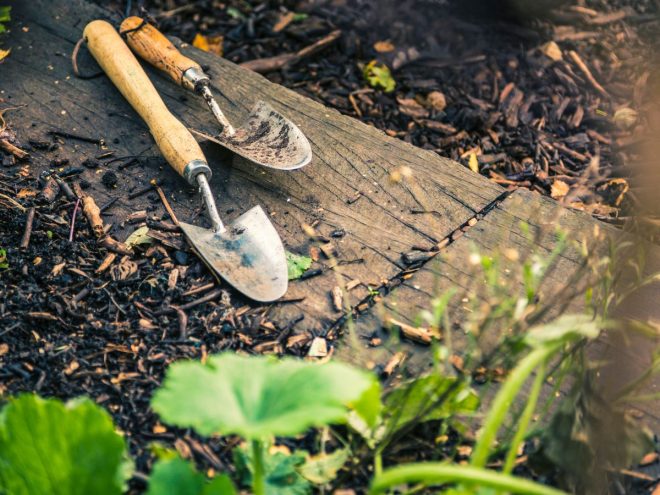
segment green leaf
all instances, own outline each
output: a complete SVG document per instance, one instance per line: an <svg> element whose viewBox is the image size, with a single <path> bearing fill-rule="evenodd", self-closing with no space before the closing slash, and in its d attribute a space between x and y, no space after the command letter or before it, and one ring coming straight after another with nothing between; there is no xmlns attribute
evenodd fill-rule
<svg viewBox="0 0 660 495"><path fill-rule="evenodd" d="M308 495L311 491L311 484L298 473L297 468L305 462L306 453L302 451L297 451L291 454L286 454L282 452L277 452L273 454L266 454L264 458L265 482L266 495ZM252 486L253 468L251 452L244 448L239 447L233 451L235 463L243 485Z"/></svg>
<svg viewBox="0 0 660 495"><path fill-rule="evenodd" d="M204 474L197 471L192 463L178 457L157 461L153 469L148 484L147 495L229 495L237 493L232 483L226 474L214 478L209 482Z"/></svg>
<svg viewBox="0 0 660 495"><path fill-rule="evenodd" d="M21 495L106 495L121 494L132 467L127 461L124 439L116 433L110 415L88 399L73 400L65 404L55 399L42 399L37 396L25 394L11 400L0 413L0 492Z"/></svg>
<svg viewBox="0 0 660 495"><path fill-rule="evenodd" d="M578 338L595 339L600 333L601 329L608 325L607 323L584 314L577 314L575 315L563 315L547 324L534 327L528 331L525 337L525 342L532 347L540 347L551 344L557 344L574 340Z"/></svg>
<svg viewBox="0 0 660 495"><path fill-rule="evenodd" d="M328 483L336 478L337 473L344 465L348 460L350 456L350 449L340 449L328 454L321 454L312 457L305 462L302 466L298 467L298 472L305 478L315 484L321 485Z"/></svg>
<svg viewBox="0 0 660 495"><path fill-rule="evenodd" d="M365 423L368 427L373 428L376 426L379 420L383 405L381 401L381 387L379 381L374 381L373 383L358 400L352 404L352 408Z"/></svg>
<svg viewBox="0 0 660 495"><path fill-rule="evenodd" d="M294 22L299 22L304 20L308 18L310 16L306 13L295 13L292 20Z"/></svg>
<svg viewBox="0 0 660 495"><path fill-rule="evenodd" d="M137 245L144 244L150 244L154 241L148 234L150 227L144 226L137 229L131 233L125 241L125 245L129 247L133 247Z"/></svg>
<svg viewBox="0 0 660 495"><path fill-rule="evenodd" d="M293 280L297 279L301 277L305 271L309 269L312 263L312 259L309 257L303 255L299 255L286 251L286 258L288 273L288 280Z"/></svg>
<svg viewBox="0 0 660 495"><path fill-rule="evenodd" d="M394 90L396 86L396 82L393 78L389 69L386 65L380 64L375 60L373 60L364 67L363 74L370 86L374 88L381 88L386 92L390 92Z"/></svg>
<svg viewBox="0 0 660 495"><path fill-rule="evenodd" d="M229 16L235 19L239 19L241 20L245 19L245 15L239 10L237 8L229 6L226 11Z"/></svg>
<svg viewBox="0 0 660 495"><path fill-rule="evenodd" d="M443 419L459 414L473 413L479 405L479 399L477 395L465 382L454 377L443 376L438 374L432 374L415 379L396 388L385 397L384 404L384 410L388 413L385 422L388 431L395 431L414 421L421 422Z"/></svg>
<svg viewBox="0 0 660 495"><path fill-rule="evenodd" d="M0 22L8 22L12 19L10 19L10 15L11 7L9 6L0 6Z"/></svg>
<svg viewBox="0 0 660 495"><path fill-rule="evenodd" d="M0 269L5 269L9 267L9 265L7 261L7 257L6 250L1 248L0 249Z"/></svg>
<svg viewBox="0 0 660 495"><path fill-rule="evenodd" d="M167 423L183 427L191 427L203 435L224 434L238 434L248 439L263 439L273 435L290 436L302 433L310 427L345 421L349 403L357 401L374 381L373 375L353 367L335 362L319 364L292 359L277 360L259 356L239 356L229 353L209 357L206 364L191 361L174 363L167 371L163 386L156 393L152 401L152 407Z"/></svg>

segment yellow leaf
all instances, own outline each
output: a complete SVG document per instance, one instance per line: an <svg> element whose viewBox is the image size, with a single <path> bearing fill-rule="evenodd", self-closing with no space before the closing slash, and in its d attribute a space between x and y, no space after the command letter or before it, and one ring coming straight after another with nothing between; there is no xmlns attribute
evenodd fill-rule
<svg viewBox="0 0 660 495"><path fill-rule="evenodd" d="M223 36L205 36L199 33L197 33L194 38L192 44L195 47L207 52L213 53L217 55L222 56L223 52Z"/></svg>
<svg viewBox="0 0 660 495"><path fill-rule="evenodd" d="M0 62L4 60L11 52L11 49L6 50L0 49Z"/></svg>
<svg viewBox="0 0 660 495"><path fill-rule="evenodd" d="M568 193L571 187L566 183L560 180L555 180L551 187L551 197L555 199L559 199L565 197Z"/></svg>
<svg viewBox="0 0 660 495"><path fill-rule="evenodd" d="M385 53L394 51L395 47L390 41L378 41L373 45L376 52L381 53Z"/></svg>
<svg viewBox="0 0 660 495"><path fill-rule="evenodd" d="M471 153L469 157L469 160L468 165L471 170L476 173L479 173L479 168L478 159L476 153Z"/></svg>

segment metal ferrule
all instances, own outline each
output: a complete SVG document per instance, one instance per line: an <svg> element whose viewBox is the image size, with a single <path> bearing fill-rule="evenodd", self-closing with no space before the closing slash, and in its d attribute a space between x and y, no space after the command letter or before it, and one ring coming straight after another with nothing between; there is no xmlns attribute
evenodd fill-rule
<svg viewBox="0 0 660 495"><path fill-rule="evenodd" d="M207 163L203 160L196 159L189 162L185 167L183 173L184 178L192 185L197 186L197 181L196 179L198 174L204 174L207 178L211 178L211 170Z"/></svg>
<svg viewBox="0 0 660 495"><path fill-rule="evenodd" d="M184 72L182 76L182 86L187 89L196 92L200 92L201 88L209 84L210 80L208 76L198 67L191 67Z"/></svg>

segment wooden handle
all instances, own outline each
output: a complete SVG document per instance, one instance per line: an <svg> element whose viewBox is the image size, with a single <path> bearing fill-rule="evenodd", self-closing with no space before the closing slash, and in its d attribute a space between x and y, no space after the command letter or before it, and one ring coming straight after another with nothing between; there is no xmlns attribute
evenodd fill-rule
<svg viewBox="0 0 660 495"><path fill-rule="evenodd" d="M184 173L186 166L194 160L205 162L205 158L198 144L192 135L182 123L170 113L138 61L113 27L108 22L97 20L91 22L85 27L83 35L93 56L118 89L147 124L160 150L170 165L180 174L190 180L194 179Z"/></svg>
<svg viewBox="0 0 660 495"><path fill-rule="evenodd" d="M189 68L197 68L201 73L202 69L198 63L181 54L175 46L155 27L145 22L142 18L134 16L125 19L120 26L120 32L126 33L127 41L132 50L144 60L170 76L178 85L183 85L183 75Z"/></svg>

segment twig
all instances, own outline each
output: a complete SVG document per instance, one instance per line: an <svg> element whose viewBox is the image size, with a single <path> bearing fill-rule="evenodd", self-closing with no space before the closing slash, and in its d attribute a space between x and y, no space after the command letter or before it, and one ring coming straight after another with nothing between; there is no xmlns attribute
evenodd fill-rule
<svg viewBox="0 0 660 495"><path fill-rule="evenodd" d="M77 140L94 144L101 146L105 144L105 141L101 138L97 139L79 135L74 134L62 131L55 130L51 130L47 132L50 135L71 139Z"/></svg>
<svg viewBox="0 0 660 495"><path fill-rule="evenodd" d="M164 194L162 190L159 186L155 186L157 192L167 212L170 216L175 225L179 226L179 222L176 216Z"/></svg>
<svg viewBox="0 0 660 495"><path fill-rule="evenodd" d="M181 297L185 297L197 294L203 292L207 291L215 286L215 285L214 281L210 283L206 284L189 290L181 294Z"/></svg>
<svg viewBox="0 0 660 495"><path fill-rule="evenodd" d="M176 311L179 323L179 336L180 340L185 340L187 336L187 327L188 319L186 313L179 307L174 307L175 311Z"/></svg>
<svg viewBox="0 0 660 495"><path fill-rule="evenodd" d="M35 213L35 208L31 207L28 211L25 228L22 239L20 245L21 249L26 249L29 244L32 230Z"/></svg>
<svg viewBox="0 0 660 495"><path fill-rule="evenodd" d="M71 224L70 229L69 242L73 242L75 225L76 218L80 203L79 197L76 201L72 216Z"/></svg>
<svg viewBox="0 0 660 495"><path fill-rule="evenodd" d="M21 211L24 212L26 211L26 208L12 198L2 193L0 193L0 198L10 202L12 205Z"/></svg>
<svg viewBox="0 0 660 495"><path fill-rule="evenodd" d="M12 144L6 139L0 139L0 147L20 160L24 160L29 158L30 154L25 151Z"/></svg>
<svg viewBox="0 0 660 495"><path fill-rule="evenodd" d="M573 50L569 50L569 55L573 61L581 71L591 85L595 89L605 97L610 98L609 94L603 87L595 78L592 74L590 70L580 57L578 53Z"/></svg>
<svg viewBox="0 0 660 495"><path fill-rule="evenodd" d="M241 66L259 73L265 73L281 69L295 64L304 58L312 55L320 51L336 41L341 35L341 30L335 30L324 37L296 52L284 54L272 57L257 59L241 63Z"/></svg>

